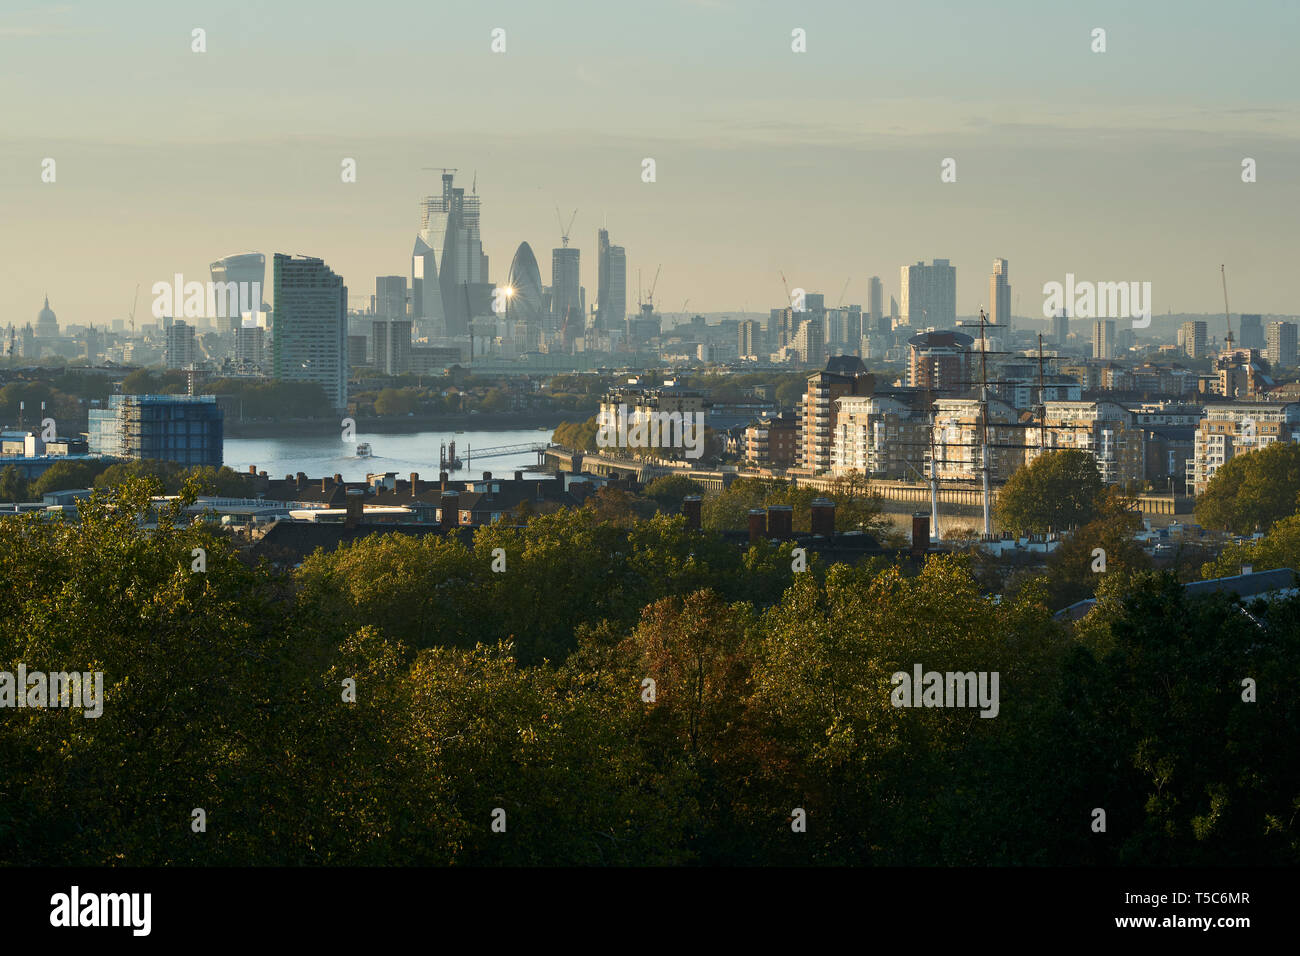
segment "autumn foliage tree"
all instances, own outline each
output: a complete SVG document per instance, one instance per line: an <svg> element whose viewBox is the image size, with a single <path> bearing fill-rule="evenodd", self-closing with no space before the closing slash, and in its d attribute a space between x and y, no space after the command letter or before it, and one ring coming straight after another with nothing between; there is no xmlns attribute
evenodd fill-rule
<svg viewBox="0 0 1300 956"><path fill-rule="evenodd" d="M920 567L887 559L792 568L789 545L739 544L670 515L623 521L583 508L478 528L471 543L456 536L370 535L282 573L250 560L218 529L184 520L199 484L191 477L176 501L157 504L157 478L129 478L81 503L76 521L41 512L0 516L0 673L80 669L104 673L103 716L39 707L0 710L0 865L860 865L1295 864L1300 861L1300 754L1283 744L1300 734L1300 705L1291 690L1300 666L1300 600L1244 607L1226 597L1190 599L1174 579L1140 572L1101 575L1097 608L1074 628L1053 619L1047 577L996 599L983 590L966 556L932 556ZM891 690L915 669L998 678L996 706L898 706ZM1110 818L1104 841L1087 826L1101 793ZM193 808L205 809L209 828L200 840L191 829Z"/></svg>
<svg viewBox="0 0 1300 956"><path fill-rule="evenodd" d="M1236 454L1220 467L1196 502L1196 517L1201 524L1209 528L1228 530L1242 535L1266 531L1276 522L1300 511L1300 444L1278 441L1253 452Z"/></svg>
<svg viewBox="0 0 1300 956"><path fill-rule="evenodd" d="M995 506L995 518L1000 527L1018 533L1038 533L1052 530L1063 531L1086 524L1101 514L1104 496L1104 486L1094 458L1089 452L1078 450L1044 452L1028 464L1016 470L998 493Z"/></svg>

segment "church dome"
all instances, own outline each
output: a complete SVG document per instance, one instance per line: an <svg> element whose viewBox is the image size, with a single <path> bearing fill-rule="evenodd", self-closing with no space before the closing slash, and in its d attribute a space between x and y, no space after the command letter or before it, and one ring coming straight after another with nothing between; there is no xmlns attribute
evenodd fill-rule
<svg viewBox="0 0 1300 956"><path fill-rule="evenodd" d="M44 306L39 313L37 319L37 334L43 337L56 337L60 334L56 315L50 308L47 294L44 302Z"/></svg>

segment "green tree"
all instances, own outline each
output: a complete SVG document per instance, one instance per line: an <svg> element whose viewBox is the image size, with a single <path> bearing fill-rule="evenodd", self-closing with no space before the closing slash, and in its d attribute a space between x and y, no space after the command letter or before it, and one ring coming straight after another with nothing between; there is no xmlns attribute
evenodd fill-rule
<svg viewBox="0 0 1300 956"><path fill-rule="evenodd" d="M881 537L889 537L881 497L870 490L866 479L860 476L845 476L834 480L829 491L823 492L807 487L798 487L786 480L767 478L743 478L732 481L721 494L707 497L704 502L702 521L705 527L716 530L742 530L748 528L748 511L775 505L789 505L792 510L793 530L800 532L810 532L812 502L818 498L828 498L836 504L836 528L840 531L866 531Z"/></svg>
<svg viewBox="0 0 1300 956"><path fill-rule="evenodd" d="M256 381L241 379L222 379L206 383L205 390L213 394L234 396L239 399L243 417L255 419L308 419L324 416L329 405L322 386L314 382L278 381Z"/></svg>
<svg viewBox="0 0 1300 956"><path fill-rule="evenodd" d="M1278 441L1254 452L1235 455L1220 467L1196 502L1197 521L1209 528L1229 530L1239 534L1267 531L1278 520L1296 513L1300 494L1300 444Z"/></svg>
<svg viewBox="0 0 1300 956"><path fill-rule="evenodd" d="M838 531L867 531L882 540L893 537L888 530L888 524L883 511L883 498L876 492L872 491L865 476L858 474L852 474L835 478L830 490L822 496L831 499L836 505L836 527Z"/></svg>
<svg viewBox="0 0 1300 956"><path fill-rule="evenodd" d="M552 437L552 442L575 450L593 452L599 451L596 440L598 430L595 416L585 421L572 423L568 422L561 423L555 430Z"/></svg>
<svg viewBox="0 0 1300 956"><path fill-rule="evenodd" d="M1266 535L1258 540L1236 543L1229 543L1217 557L1203 566L1201 575L1207 579L1239 574L1243 565L1249 565L1256 571L1288 567L1300 571L1300 513L1283 518L1274 523Z"/></svg>
<svg viewBox="0 0 1300 956"><path fill-rule="evenodd" d="M654 502L660 510L673 514L680 513L684 498L695 495L704 496L704 487L685 475L679 474L660 476L648 483L642 492L644 497Z"/></svg>
<svg viewBox="0 0 1300 956"><path fill-rule="evenodd" d="M189 468L174 462L155 459L140 459L114 464L102 469L94 478L93 488L109 488L129 480L143 477L156 479L164 494L178 494L191 480L197 494L243 497L251 494L252 482L251 476L237 472L227 466L216 468L210 466Z"/></svg>
<svg viewBox="0 0 1300 956"><path fill-rule="evenodd" d="M807 378L801 375L784 377L777 385L775 393L775 400L778 405L784 407L799 405L802 401L805 395L807 387Z"/></svg>
<svg viewBox="0 0 1300 956"><path fill-rule="evenodd" d="M25 476L20 473L16 466L8 465L0 473L0 501L11 502L22 502L28 500L29 492L29 483Z"/></svg>
<svg viewBox="0 0 1300 956"><path fill-rule="evenodd" d="M1085 826L1051 837L1061 858L1125 865L1294 864L1300 851L1300 761L1294 748L1277 745L1300 734L1300 704L1290 689L1300 668L1300 604L1293 598L1245 609L1224 595L1190 599L1171 574L1147 574L1104 596L1103 604L1080 622L1080 639L1060 675L1059 703L1049 718L1037 760L1059 769L1035 814L1042 820L1067 819L1102 803L1091 795L1104 792L1109 825L1104 846ZM1254 684L1254 702L1245 699L1247 677Z"/></svg>
<svg viewBox="0 0 1300 956"><path fill-rule="evenodd" d="M166 494L174 493L180 486L184 469L176 463L154 459L139 459L114 464L104 469L94 480L94 488L107 489L135 479L148 478L156 480L161 493Z"/></svg>
<svg viewBox="0 0 1300 956"><path fill-rule="evenodd" d="M416 405L415 390L386 388L381 391L375 400L375 413L382 416L405 415L414 411Z"/></svg>
<svg viewBox="0 0 1300 956"><path fill-rule="evenodd" d="M1141 514L1125 509L1123 498L1113 494L1107 498L1103 515L1070 533L1063 542L1047 559L1049 594L1054 607L1060 608L1093 595L1102 578L1128 576L1151 569L1152 561L1133 536L1143 528Z"/></svg>
<svg viewBox="0 0 1300 956"><path fill-rule="evenodd" d="M702 512L702 523L704 527L713 530L741 530L748 527L748 514L750 510L763 508L768 504L786 504L791 488L790 483L777 479L751 478L739 478L728 484L722 493L704 498ZM794 517L798 520L797 510Z"/></svg>
<svg viewBox="0 0 1300 956"><path fill-rule="evenodd" d="M1019 799L990 799L1000 788L1023 780L1014 770L1020 743L1007 740L1005 728L1027 722L1050 697L1052 664L1058 656L1059 636L1037 594L1029 591L1001 604L981 595L962 558L939 557L928 560L919 576L908 578L897 568L832 566L822 582L802 573L763 618L763 645L754 676L753 720L772 751L764 761L771 776L768 785L798 795L798 804L821 823L806 846L772 835L754 835L766 861L802 860L828 864L948 864L999 858L1008 842L1020 847ZM893 674L911 675L917 663L926 671L999 673L998 718L982 719L975 710L895 707Z"/></svg>
<svg viewBox="0 0 1300 956"><path fill-rule="evenodd" d="M279 734L289 731L298 697L289 633L272 607L276 594L265 571L242 565L223 539L178 520L191 488L175 504L151 511L156 482L136 479L81 504L77 521L56 520L39 513L0 519L0 670L13 672L21 661L31 672L73 670L103 673L102 716L86 720L79 708L9 711L0 728L0 860L28 860L36 846L45 863L85 865L245 864L277 858L300 832L301 802L292 801ZM195 840L189 824L192 807L203 807L214 822L206 840ZM191 557L195 547L206 549L206 569L195 573Z"/></svg>
<svg viewBox="0 0 1300 956"><path fill-rule="evenodd" d="M106 462L70 461L59 461L52 465L38 478L32 483L31 494L38 499L48 492L91 488L98 475L109 467Z"/></svg>
<svg viewBox="0 0 1300 956"><path fill-rule="evenodd" d="M650 509L644 500L621 488L609 486L598 488L595 494L588 497L583 504L583 510L591 513L598 521L622 527L629 527L640 517L648 516Z"/></svg>
<svg viewBox="0 0 1300 956"><path fill-rule="evenodd" d="M1104 498L1104 486L1094 458L1089 452L1078 450L1064 450L1044 453L1016 471L998 493L995 505L995 516L999 526L1016 533L1038 533L1053 530L1063 531L1086 524L1101 514Z"/></svg>
<svg viewBox="0 0 1300 956"><path fill-rule="evenodd" d="M184 393L188 386L187 374L183 371L158 369L138 369L123 378L121 394L175 394Z"/></svg>
<svg viewBox="0 0 1300 956"><path fill-rule="evenodd" d="M388 732L398 740L396 766L410 769L390 806L402 824L402 857L418 863L466 862L481 865L664 865L688 861L686 835L699 826L699 813L691 798L688 775L677 764L653 762L642 744L648 718L638 682L609 669L599 672L519 666L506 643L463 651L440 649L423 652L411 667L403 722ZM490 826L504 811L505 833L531 834L529 839L504 839Z"/></svg>
<svg viewBox="0 0 1300 956"><path fill-rule="evenodd" d="M332 552L318 551L306 559L294 576L301 591L302 626L325 630L325 643L333 644L364 627L373 627L384 640L417 649L436 646L469 648L483 640L495 640L493 625L500 620L491 607L478 607L480 589L488 580L488 570L455 536L387 534L369 536L344 544Z"/></svg>

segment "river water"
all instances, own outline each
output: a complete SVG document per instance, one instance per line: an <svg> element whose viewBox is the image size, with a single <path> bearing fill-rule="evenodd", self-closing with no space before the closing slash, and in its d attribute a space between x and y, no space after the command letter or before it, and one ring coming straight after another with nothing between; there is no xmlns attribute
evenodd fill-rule
<svg viewBox="0 0 1300 956"><path fill-rule="evenodd" d="M512 475L515 470L537 471L537 451L526 450L479 459L474 457L474 448L487 450L496 447L549 442L553 429L532 428L484 431L430 431L406 434L356 432L355 441L344 443L338 435L293 435L253 438L225 438L224 461L231 468L245 473L252 464L275 479L301 471L313 479L341 474L345 480L360 481L372 473L397 472L402 479L417 471L424 480L435 480L438 476L440 443L455 441L457 454L464 462L464 468L450 472L454 480L478 479L485 470L497 475ZM355 445L365 442L371 445L372 457L357 458Z"/></svg>

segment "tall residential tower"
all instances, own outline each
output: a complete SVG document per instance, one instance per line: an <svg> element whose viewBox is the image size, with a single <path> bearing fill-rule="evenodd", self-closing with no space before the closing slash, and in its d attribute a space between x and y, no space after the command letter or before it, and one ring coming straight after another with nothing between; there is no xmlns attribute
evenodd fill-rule
<svg viewBox="0 0 1300 956"><path fill-rule="evenodd" d="M918 330L954 328L956 324L956 290L955 269L947 259L936 259L928 266L921 260L913 266L903 266L900 270L901 296L900 315L903 322Z"/></svg>
<svg viewBox="0 0 1300 956"><path fill-rule="evenodd" d="M273 373L276 379L315 382L321 385L333 408L342 409L347 405L348 356L347 347L347 291L341 276L336 275L321 259L276 254L274 258L273 279L274 294Z"/></svg>
<svg viewBox="0 0 1300 956"><path fill-rule="evenodd" d="M993 260L993 270L990 276L989 287L989 318L993 324L1006 329L1010 328L1012 320L1008 260L999 258Z"/></svg>

